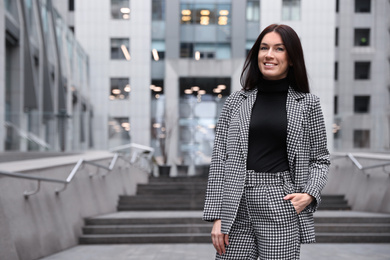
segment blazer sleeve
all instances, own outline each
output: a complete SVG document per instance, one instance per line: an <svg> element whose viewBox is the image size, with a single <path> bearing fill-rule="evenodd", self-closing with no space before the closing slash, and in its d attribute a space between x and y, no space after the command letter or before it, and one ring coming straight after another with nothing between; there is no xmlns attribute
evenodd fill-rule
<svg viewBox="0 0 390 260"><path fill-rule="evenodd" d="M330 164L330 156L327 147L326 129L319 99L316 96L313 105L308 117L308 121L310 144L309 171L307 182L302 191L303 193L307 193L313 196L315 199L304 211L312 212L316 211L321 201L321 192L327 181L327 176Z"/></svg>
<svg viewBox="0 0 390 260"><path fill-rule="evenodd" d="M230 103L233 95L230 95L225 102L220 115L216 126L216 130L211 162L208 179L208 183L206 193L204 209L203 214L203 220L208 221L213 221L217 219L221 219L221 212L223 192L224 177L225 165L227 154L226 150L227 144L228 131L230 122L231 114L231 107Z"/></svg>

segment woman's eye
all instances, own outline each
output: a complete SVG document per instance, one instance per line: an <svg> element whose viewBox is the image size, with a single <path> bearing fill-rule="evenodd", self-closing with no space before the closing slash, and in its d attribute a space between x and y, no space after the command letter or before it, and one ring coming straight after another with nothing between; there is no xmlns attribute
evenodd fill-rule
<svg viewBox="0 0 390 260"><path fill-rule="evenodd" d="M278 51L284 51L284 48L278 47L280 48L277 48Z"/></svg>
<svg viewBox="0 0 390 260"><path fill-rule="evenodd" d="M265 47L261 47L260 50L267 50L269 48Z"/></svg>

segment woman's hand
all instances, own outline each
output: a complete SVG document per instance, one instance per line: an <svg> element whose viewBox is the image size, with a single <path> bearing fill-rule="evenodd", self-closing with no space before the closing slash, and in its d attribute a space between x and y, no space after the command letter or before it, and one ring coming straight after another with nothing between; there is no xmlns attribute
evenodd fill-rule
<svg viewBox="0 0 390 260"><path fill-rule="evenodd" d="M226 234L221 233L221 220L219 219L217 220L215 220L213 226L211 234L213 244L216 250L220 255L225 253L226 252L225 245L227 245L229 244L228 239L228 235Z"/></svg>
<svg viewBox="0 0 390 260"><path fill-rule="evenodd" d="M282 199L286 200L290 200L292 203L297 213L298 214L304 210L314 199L314 197L306 193L293 193L287 195Z"/></svg>

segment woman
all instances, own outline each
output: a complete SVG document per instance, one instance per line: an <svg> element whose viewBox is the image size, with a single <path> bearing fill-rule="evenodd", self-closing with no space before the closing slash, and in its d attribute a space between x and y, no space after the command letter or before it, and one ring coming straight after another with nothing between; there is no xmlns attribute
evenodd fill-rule
<svg viewBox="0 0 390 260"><path fill-rule="evenodd" d="M248 55L241 76L242 90L231 94L226 101L217 125L204 209L203 220L214 222L212 230L212 241L217 252L216 259L299 259L300 243L311 243L315 241L313 214L320 202L320 193L326 183L330 161L327 148L324 122L318 98L309 93L309 87L301 44L298 36L292 28L286 25L272 24L262 31Z"/></svg>

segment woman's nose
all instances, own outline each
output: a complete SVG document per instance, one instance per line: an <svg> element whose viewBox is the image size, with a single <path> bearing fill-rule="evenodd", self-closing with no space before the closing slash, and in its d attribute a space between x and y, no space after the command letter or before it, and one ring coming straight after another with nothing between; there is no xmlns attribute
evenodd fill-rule
<svg viewBox="0 0 390 260"><path fill-rule="evenodd" d="M271 48L267 51L266 56L268 58L269 58L273 57L273 53Z"/></svg>

